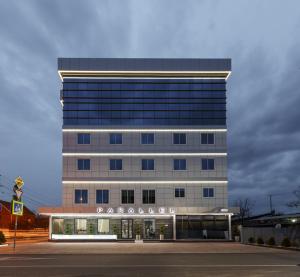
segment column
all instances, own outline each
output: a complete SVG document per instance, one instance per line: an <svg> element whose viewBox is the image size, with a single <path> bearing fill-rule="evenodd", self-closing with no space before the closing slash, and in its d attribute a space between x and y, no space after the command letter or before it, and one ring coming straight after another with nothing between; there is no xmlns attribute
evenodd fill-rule
<svg viewBox="0 0 300 277"><path fill-rule="evenodd" d="M174 213L173 218L173 239L176 240L176 216Z"/></svg>
<svg viewBox="0 0 300 277"><path fill-rule="evenodd" d="M229 240L232 240L232 236L231 223L231 214L228 214L228 228Z"/></svg>

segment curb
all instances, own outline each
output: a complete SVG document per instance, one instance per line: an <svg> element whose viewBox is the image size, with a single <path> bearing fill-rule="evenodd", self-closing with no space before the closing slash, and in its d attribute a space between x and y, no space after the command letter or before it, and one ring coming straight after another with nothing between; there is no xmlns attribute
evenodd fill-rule
<svg viewBox="0 0 300 277"><path fill-rule="evenodd" d="M244 245L255 246L263 247L268 248L278 249L287 250L296 251L300 251L300 248L291 247L275 246L268 245L262 244L263 245L259 244L256 244L244 243Z"/></svg>

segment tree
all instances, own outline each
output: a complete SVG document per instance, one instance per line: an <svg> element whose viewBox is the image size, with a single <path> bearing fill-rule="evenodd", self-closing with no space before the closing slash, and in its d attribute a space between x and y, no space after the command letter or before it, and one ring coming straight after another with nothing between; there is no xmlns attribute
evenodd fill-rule
<svg viewBox="0 0 300 277"><path fill-rule="evenodd" d="M252 213L254 206L255 202L248 198L243 198L245 199L239 199L234 202L234 206L239 207L240 209L239 217L243 224L244 218L250 217Z"/></svg>
<svg viewBox="0 0 300 277"><path fill-rule="evenodd" d="M300 187L299 185L297 189L293 191L294 197L295 195L296 200L291 201L287 203L287 206L293 208L300 208Z"/></svg>

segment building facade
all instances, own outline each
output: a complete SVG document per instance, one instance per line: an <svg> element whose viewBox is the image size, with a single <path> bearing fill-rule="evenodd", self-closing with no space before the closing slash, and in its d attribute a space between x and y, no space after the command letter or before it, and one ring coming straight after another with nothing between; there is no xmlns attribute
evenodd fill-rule
<svg viewBox="0 0 300 277"><path fill-rule="evenodd" d="M137 234L144 240L167 239L231 239L230 218L232 213L228 207L227 182L226 111L226 81L231 71L231 59L92 59L58 58L58 72L62 81L61 100L63 111L63 147L62 151L63 167L62 181L63 191L62 207L54 208L41 208L40 213L50 215L49 238L53 240L66 239L135 239Z"/></svg>

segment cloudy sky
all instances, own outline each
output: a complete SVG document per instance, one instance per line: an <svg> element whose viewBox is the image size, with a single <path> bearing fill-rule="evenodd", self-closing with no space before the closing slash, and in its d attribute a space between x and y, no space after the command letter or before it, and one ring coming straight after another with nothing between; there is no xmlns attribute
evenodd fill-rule
<svg viewBox="0 0 300 277"><path fill-rule="evenodd" d="M229 181L230 204L236 199L248 197L255 201L256 212L269 212L268 194L273 194L273 204L277 211L287 211L285 203L293 197L292 192L300 183L300 46L300 1L277 1L273 0L229 1L199 0L170 1L164 0L110 1L18 0L0 0L0 170L3 185L10 186L16 176L21 175L26 181L24 198L32 209L42 205L59 205L61 190L61 136L62 114L59 99L60 82L57 73L57 57L80 57L215 58L232 58L233 72L228 82L228 111ZM0 186L0 198L8 198L10 191Z"/></svg>

